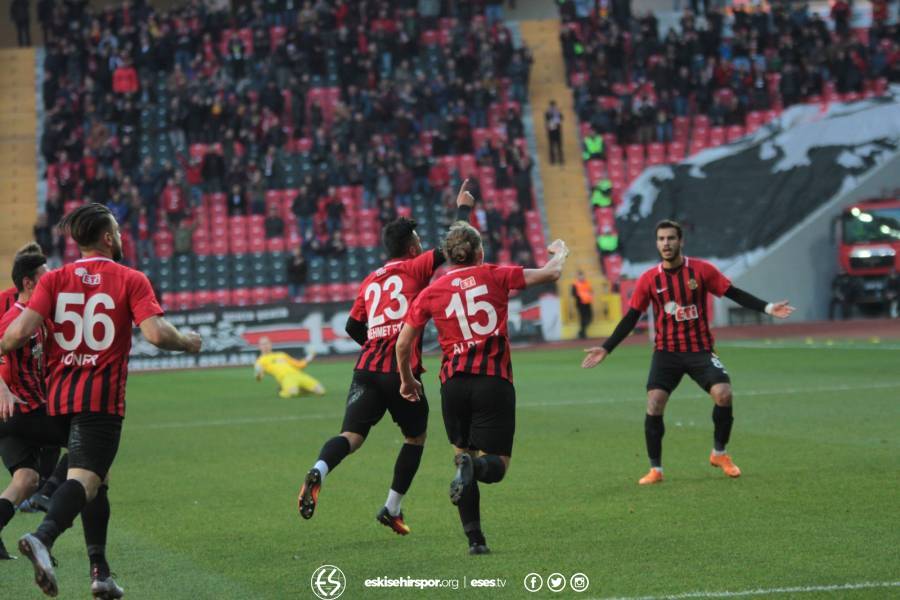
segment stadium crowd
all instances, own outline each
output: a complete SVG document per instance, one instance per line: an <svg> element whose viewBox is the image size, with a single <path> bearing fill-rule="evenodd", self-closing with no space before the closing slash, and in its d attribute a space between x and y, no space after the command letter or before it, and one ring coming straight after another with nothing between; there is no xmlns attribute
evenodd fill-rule
<svg viewBox="0 0 900 600"><path fill-rule="evenodd" d="M526 152L520 108L526 96L531 56L526 48L516 47L494 8L479 2L348 0L241 2L217 11L196 0L165 13L140 0L95 10L78 1L57 4L48 30L42 94L45 113L40 150L47 165L47 202L34 233L50 257L75 253L53 228L68 208L85 200L109 206L127 233L126 257L191 253L193 240L205 239L220 204L230 217L259 218L266 238L301 243L308 255L341 255L349 245L377 245L377 241L351 232L360 220L348 222L347 214L374 216L373 226L409 212L413 203L441 204L443 215L449 220L456 189L464 176L471 179L475 193L490 199L478 216L488 230L491 258L531 255L522 212L532 208L531 161Z"/></svg>

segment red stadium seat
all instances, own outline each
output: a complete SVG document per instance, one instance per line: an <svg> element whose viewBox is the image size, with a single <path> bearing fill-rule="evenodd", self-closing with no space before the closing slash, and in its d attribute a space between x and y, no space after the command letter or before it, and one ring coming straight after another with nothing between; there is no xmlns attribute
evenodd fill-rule
<svg viewBox="0 0 900 600"><path fill-rule="evenodd" d="M289 291L288 287L284 286L276 286L271 288L271 300L274 302L284 301L288 299L289 295Z"/></svg>
<svg viewBox="0 0 900 600"><path fill-rule="evenodd" d="M266 251L271 252L284 252L286 249L286 244L285 239L281 237L277 237L266 240Z"/></svg>
<svg viewBox="0 0 900 600"><path fill-rule="evenodd" d="M618 254L611 254L603 257L603 266L606 277L612 283L617 283L621 276L622 262L622 257Z"/></svg>
<svg viewBox="0 0 900 600"><path fill-rule="evenodd" d="M200 290L193 293L193 306L197 308L214 305L216 303L216 299L212 291Z"/></svg>
<svg viewBox="0 0 900 600"><path fill-rule="evenodd" d="M193 302L194 298L193 292L187 291L176 293L174 299L177 310L190 310L194 306Z"/></svg>
<svg viewBox="0 0 900 600"><path fill-rule="evenodd" d="M226 306L231 305L231 290L224 289L222 290L218 290L213 292L213 299L216 304L220 306Z"/></svg>
<svg viewBox="0 0 900 600"><path fill-rule="evenodd" d="M673 141L668 144L667 155L668 161L674 163L681 162L685 157L685 144L679 141Z"/></svg>
<svg viewBox="0 0 900 600"><path fill-rule="evenodd" d="M737 140L745 136L747 134L743 126L737 125L733 125L728 127L726 137L728 142L732 142Z"/></svg>
<svg viewBox="0 0 900 600"><path fill-rule="evenodd" d="M232 290L231 297L232 304L239 306L247 306L252 303L252 299L251 292L247 289L243 288L240 288Z"/></svg>
<svg viewBox="0 0 900 600"><path fill-rule="evenodd" d="M177 306L176 298L176 294L172 292L163 292L160 299L163 305L163 309L167 311L175 310Z"/></svg>
<svg viewBox="0 0 900 600"><path fill-rule="evenodd" d="M258 287L251 290L251 295L252 303L256 305L266 304L271 302L271 293L269 288L263 287Z"/></svg>

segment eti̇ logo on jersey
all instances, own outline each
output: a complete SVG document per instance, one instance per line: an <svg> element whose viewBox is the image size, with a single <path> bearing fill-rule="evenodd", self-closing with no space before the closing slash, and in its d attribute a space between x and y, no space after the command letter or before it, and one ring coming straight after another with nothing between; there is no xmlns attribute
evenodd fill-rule
<svg viewBox="0 0 900 600"><path fill-rule="evenodd" d="M674 317L677 322L699 319L699 315L698 310L696 305L682 306L670 301L664 305L664 312Z"/></svg>
<svg viewBox="0 0 900 600"><path fill-rule="evenodd" d="M83 283L87 285L96 286L100 285L101 281L101 274L91 274L84 268L82 267L75 270L75 274L80 277Z"/></svg>
<svg viewBox="0 0 900 600"><path fill-rule="evenodd" d="M346 579L343 572L335 566L331 565L324 565L315 570L311 578L310 583L313 591L316 596L322 600L333 600L340 597L343 593L346 587Z"/></svg>

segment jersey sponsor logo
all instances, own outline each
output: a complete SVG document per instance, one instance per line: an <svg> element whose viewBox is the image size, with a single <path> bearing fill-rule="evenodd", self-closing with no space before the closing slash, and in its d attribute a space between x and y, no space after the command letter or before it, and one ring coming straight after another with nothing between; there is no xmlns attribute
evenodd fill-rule
<svg viewBox="0 0 900 600"><path fill-rule="evenodd" d="M71 352L62 357L62 363L67 366L91 366L96 367L99 355L95 354L82 354Z"/></svg>
<svg viewBox="0 0 900 600"><path fill-rule="evenodd" d="M699 318L699 313L696 305L681 306L674 302L671 301L666 303L664 307L665 313L674 317L677 322L681 322L689 320L694 320Z"/></svg>
<svg viewBox="0 0 900 600"><path fill-rule="evenodd" d="M474 277L470 275L470 277L463 279L457 277L452 280L451 285L455 287L458 287L464 290L474 287L477 283Z"/></svg>
<svg viewBox="0 0 900 600"><path fill-rule="evenodd" d="M101 283L101 274L91 274L84 268L80 267L75 270L75 274L80 277L83 283L87 285L95 286L99 286Z"/></svg>

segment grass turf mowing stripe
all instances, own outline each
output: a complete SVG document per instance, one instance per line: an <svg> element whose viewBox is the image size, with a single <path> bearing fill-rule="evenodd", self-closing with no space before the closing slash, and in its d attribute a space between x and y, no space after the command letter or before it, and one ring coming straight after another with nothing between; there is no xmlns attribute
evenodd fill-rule
<svg viewBox="0 0 900 600"><path fill-rule="evenodd" d="M722 598L756 596L765 596L779 594L788 594L826 592L834 592L869 589L900 587L900 582L866 582L828 585L786 587L733 591L720 591L714 592L702 591L688 592L659 596L636 596L630 597L592 598L588 600L677 600L697 598Z"/></svg>

